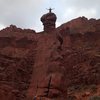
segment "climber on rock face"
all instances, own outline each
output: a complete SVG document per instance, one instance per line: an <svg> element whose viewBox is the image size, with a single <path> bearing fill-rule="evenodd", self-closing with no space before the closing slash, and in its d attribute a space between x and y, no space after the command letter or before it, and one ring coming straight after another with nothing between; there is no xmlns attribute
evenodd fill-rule
<svg viewBox="0 0 100 100"><path fill-rule="evenodd" d="M38 96L34 96L33 100L38 100ZM41 100L41 99L40 98L40 100Z"/></svg>
<svg viewBox="0 0 100 100"><path fill-rule="evenodd" d="M36 97L34 97L33 100L36 100Z"/></svg>

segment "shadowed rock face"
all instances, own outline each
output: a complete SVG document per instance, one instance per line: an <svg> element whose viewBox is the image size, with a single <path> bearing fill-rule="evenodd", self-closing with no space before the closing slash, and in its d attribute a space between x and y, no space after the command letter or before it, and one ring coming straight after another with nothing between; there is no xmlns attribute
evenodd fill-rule
<svg viewBox="0 0 100 100"><path fill-rule="evenodd" d="M98 21L93 19L91 20L87 20L86 18L82 19L83 18L79 18L71 21L72 27L71 27L69 23L67 23L52 31L46 31L36 34L35 31L31 30L23 30L18 28L14 26L11 26L5 29L0 31L0 100L34 100L35 96L37 99L35 100L88 100L91 96L95 95L100 96L100 32L96 25L99 23L99 19ZM85 26L80 27L79 23L83 23L89 26L91 21L91 25L96 29L92 31L90 30L92 29L85 30ZM74 24L76 28L77 26L77 31L72 31L72 33L70 33L71 28L73 30L74 28ZM82 27L83 27L84 30L82 30ZM51 17L50 20L52 19Z"/></svg>
<svg viewBox="0 0 100 100"><path fill-rule="evenodd" d="M11 27L9 27L5 29L0 32L0 96L1 100L25 100L26 96L26 90L28 89L30 82L33 69L32 65L34 65L34 55L35 48L37 44L35 36L35 32L26 31L21 29L21 31L19 31L19 28L10 26Z"/></svg>

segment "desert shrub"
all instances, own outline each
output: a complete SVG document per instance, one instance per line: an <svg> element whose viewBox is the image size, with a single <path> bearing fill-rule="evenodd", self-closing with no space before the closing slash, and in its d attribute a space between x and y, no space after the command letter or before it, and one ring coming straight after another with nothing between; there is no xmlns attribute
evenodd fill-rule
<svg viewBox="0 0 100 100"><path fill-rule="evenodd" d="M67 100L77 100L76 96L68 96Z"/></svg>
<svg viewBox="0 0 100 100"><path fill-rule="evenodd" d="M92 93L97 92L97 86L95 85L91 85L90 90L91 88L91 92L94 92Z"/></svg>
<svg viewBox="0 0 100 100"><path fill-rule="evenodd" d="M100 100L100 96L94 96L90 97L90 99L88 100Z"/></svg>

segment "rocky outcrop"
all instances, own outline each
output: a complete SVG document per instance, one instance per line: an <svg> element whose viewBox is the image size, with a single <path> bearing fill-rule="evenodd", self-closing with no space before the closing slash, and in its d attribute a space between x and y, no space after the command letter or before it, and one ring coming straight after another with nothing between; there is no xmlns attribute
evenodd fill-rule
<svg viewBox="0 0 100 100"><path fill-rule="evenodd" d="M95 33L96 33L100 32L99 25L100 25L100 21L98 18L98 20L91 18L92 19L87 19L87 18L83 16L84 17L80 17L72 20L62 25L57 29L64 32L67 30L68 30L70 34L74 34L72 33L76 34L77 33L84 34L88 32Z"/></svg>
<svg viewBox="0 0 100 100"><path fill-rule="evenodd" d="M10 26L0 31L4 33L5 32L18 32L21 33L19 32L26 33L35 33L35 31L30 29L24 29L18 28L14 25L10 25Z"/></svg>
<svg viewBox="0 0 100 100"><path fill-rule="evenodd" d="M46 14L44 14L41 18L41 20L44 26L44 31L48 31L46 32L54 30L56 26L55 23L57 19L56 15L54 13L50 12Z"/></svg>

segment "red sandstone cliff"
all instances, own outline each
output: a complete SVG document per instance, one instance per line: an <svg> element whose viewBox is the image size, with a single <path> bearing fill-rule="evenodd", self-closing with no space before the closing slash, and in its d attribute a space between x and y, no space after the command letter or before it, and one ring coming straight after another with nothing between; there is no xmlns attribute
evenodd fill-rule
<svg viewBox="0 0 100 100"><path fill-rule="evenodd" d="M92 18L90 19L88 19L84 17L81 17L74 19L60 26L58 29L62 29L65 30L69 28L70 35L72 32L72 34L75 33L73 34L78 33L83 34L87 32L100 32L100 27L99 29L100 23L100 19L97 20Z"/></svg>
<svg viewBox="0 0 100 100"><path fill-rule="evenodd" d="M11 26L5 29L0 31L0 96L1 100L33 100L34 96L38 96L37 99L48 100L88 100L92 96L100 96L100 25L99 27L100 22L99 20L95 20L95 19L88 20L83 17L81 19L81 17L64 24L52 31L46 32L45 31L40 33L36 34L36 32L32 30L23 30L14 26Z"/></svg>

